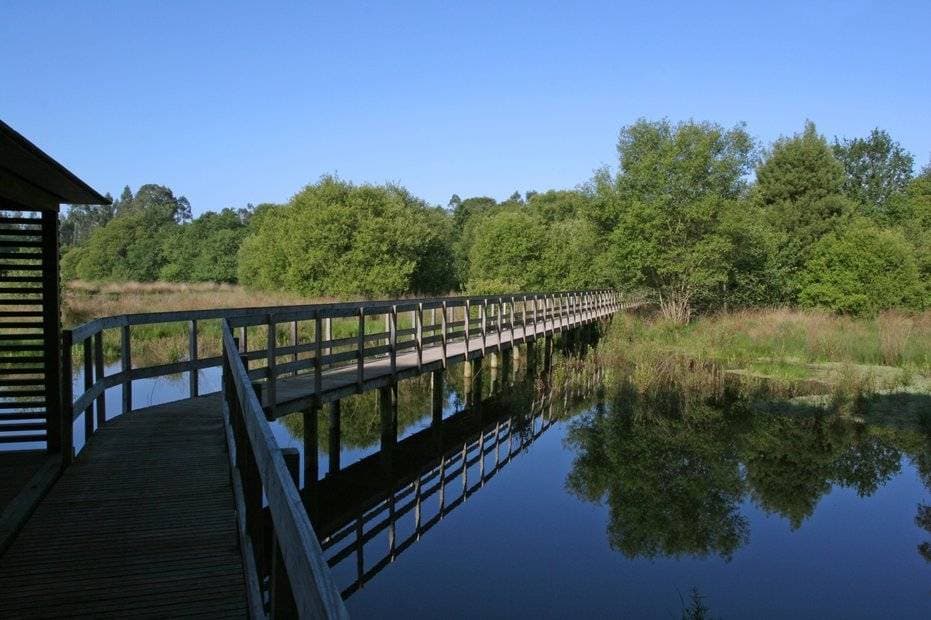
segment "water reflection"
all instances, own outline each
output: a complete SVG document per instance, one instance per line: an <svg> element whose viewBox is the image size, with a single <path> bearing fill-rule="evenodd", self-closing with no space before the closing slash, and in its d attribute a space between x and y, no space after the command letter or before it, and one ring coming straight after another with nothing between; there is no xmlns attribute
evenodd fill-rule
<svg viewBox="0 0 931 620"><path fill-rule="evenodd" d="M540 438L557 421L576 415L601 386L602 371L573 353L585 351L586 346L576 344L557 359L544 361L525 349L488 357L475 367L457 366L442 374L402 382L396 409L396 438L385 438L384 417L376 413L382 406L377 393L360 395L340 405L338 422L322 414L319 419L318 447L331 453L377 445L378 449L342 467L332 465L325 476L304 486L305 499L324 552L345 597L352 595L482 488ZM287 417L285 427L300 437L305 432L303 415ZM339 426L334 441L334 422Z"/></svg>
<svg viewBox="0 0 931 620"><path fill-rule="evenodd" d="M726 560L749 541L751 533L743 504L748 501L768 513L781 516L796 530L813 514L822 498L834 488L849 488L861 497L869 497L899 473L904 455L919 463L928 462L928 447L919 417L907 424L901 418L897 428L869 425L865 419L817 413L808 408L781 414L745 395L729 394L723 399L683 391L653 393L640 391L628 378L612 389L610 401L572 422L566 441L576 454L566 487L581 499L607 506L610 516L607 535L610 546L630 558L718 556ZM916 522L927 529L931 522L931 508L920 506ZM929 558L931 544L924 543L919 552Z"/></svg>

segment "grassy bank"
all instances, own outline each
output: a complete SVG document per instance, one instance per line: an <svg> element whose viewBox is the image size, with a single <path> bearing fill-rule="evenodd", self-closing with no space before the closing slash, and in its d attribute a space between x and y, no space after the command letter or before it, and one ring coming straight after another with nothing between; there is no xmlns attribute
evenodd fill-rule
<svg viewBox="0 0 931 620"><path fill-rule="evenodd" d="M744 311L703 317L685 326L674 325L657 317L616 316L603 349L612 365L630 369L639 385L647 386L668 380L682 370L714 369L756 385L763 383L772 391L791 397L818 395L838 408L847 408L855 401L874 394L896 392L931 393L931 311L920 314L888 312L873 318L860 319L823 312L786 309ZM711 373L693 373L689 381L705 381Z"/></svg>

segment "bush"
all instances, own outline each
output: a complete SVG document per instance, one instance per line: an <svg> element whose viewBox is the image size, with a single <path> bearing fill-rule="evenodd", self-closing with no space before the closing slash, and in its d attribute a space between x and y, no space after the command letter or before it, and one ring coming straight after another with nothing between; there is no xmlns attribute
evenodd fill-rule
<svg viewBox="0 0 931 620"><path fill-rule="evenodd" d="M882 310L902 306L917 308L925 306L926 297L913 248L899 232L880 229L866 220L857 220L846 229L826 235L813 246L811 256L800 278L801 283L800 302L807 306L820 306L838 312L862 315L873 315Z"/></svg>
<svg viewBox="0 0 931 620"><path fill-rule="evenodd" d="M308 186L284 206L268 208L256 219L254 232L244 240L239 253L239 275L241 284L255 288L281 290L307 295L397 295L410 292L434 293L447 291L451 287L452 263L449 247L448 223L442 212L431 208L399 186L354 185L332 177L324 177L319 183Z"/></svg>

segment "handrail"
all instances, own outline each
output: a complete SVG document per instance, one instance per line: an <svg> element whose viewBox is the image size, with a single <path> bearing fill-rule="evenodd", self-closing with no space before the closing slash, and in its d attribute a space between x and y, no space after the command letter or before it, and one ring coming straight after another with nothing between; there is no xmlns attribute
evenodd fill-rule
<svg viewBox="0 0 931 620"><path fill-rule="evenodd" d="M222 328L223 348L224 408L234 436L236 473L242 482L245 518L242 522L241 539L250 546L260 572L258 582L267 584L271 615L286 616L295 611L300 618L348 618L348 613L333 580L296 485L253 389L241 358L228 321L224 319ZM262 495L267 499L271 519L273 548L270 554L262 543L266 539Z"/></svg>
<svg viewBox="0 0 931 620"><path fill-rule="evenodd" d="M444 368L447 364L446 347L465 340L468 359L477 354L468 347L469 339L482 336L482 352L499 344L501 331L511 328L526 328L522 341L532 340L545 331L562 331L577 323L589 321L624 307L619 294L611 290L597 290L386 300L134 314L103 317L62 332L64 420L76 420L83 415L86 439L107 420L105 390L119 386L122 390L122 413L133 411L132 384L136 380L189 373L189 398L200 395L198 371L222 366L222 356L199 357L201 322L223 319L239 329L241 347L250 379L267 381L267 406L274 408L276 379L309 371L314 373L317 381L323 371L336 365L356 365L361 378L365 361L378 356L394 357L415 350L419 357L426 346L441 346ZM188 332L187 360L133 368L132 326L184 324ZM120 370L105 376L104 351L104 330L120 329ZM72 348L76 346L83 352L84 389L75 396L72 386ZM249 349L249 327L265 326L268 337L264 347ZM73 458L73 425L66 423L62 427L65 465ZM353 335L340 338L330 330L336 320L358 324ZM313 342L300 342L298 325L312 322ZM290 342L280 345L278 330L283 324L290 327ZM371 322L384 316L384 330L371 331ZM249 361L264 360L263 367L249 368Z"/></svg>

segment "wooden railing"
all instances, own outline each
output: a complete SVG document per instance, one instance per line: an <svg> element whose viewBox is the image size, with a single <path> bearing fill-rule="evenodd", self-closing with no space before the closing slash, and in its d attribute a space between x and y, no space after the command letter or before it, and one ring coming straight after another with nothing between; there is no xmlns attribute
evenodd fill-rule
<svg viewBox="0 0 931 620"><path fill-rule="evenodd" d="M241 543L247 554L247 579L250 589L260 592L266 611L271 617L344 618L348 616L340 594L335 585L297 488L298 470L295 457L287 464L257 398L228 322L223 320L223 375L224 411L230 431L230 451L233 468L234 493L237 501ZM267 501L270 523L266 520L263 496Z"/></svg>
<svg viewBox="0 0 931 620"><path fill-rule="evenodd" d="M327 395L330 400L453 362L478 357L501 346L501 335L508 330L519 330L521 343L594 320L626 307L618 293L607 290L551 293L519 293L504 295L418 299L134 314L100 318L63 332L62 398L65 422L61 427L64 463L73 458L74 440L71 421L82 418L86 440L107 420L106 390L122 389L121 413L133 411L132 385L134 381L189 373L188 397L200 395L199 371L223 366L222 355L200 356L205 344L203 325L209 321L228 321L238 332L240 349L251 381L262 381L264 407L276 416L308 406L313 398L294 401L289 408L277 408L277 382L281 377L312 373L315 388L321 385L324 372L335 367L356 366L357 382ZM134 364L132 329L145 326L187 330L187 359L141 367ZM115 373L105 374L105 332L119 330L120 368ZM375 359L388 359L392 371L369 383L364 379L364 364ZM83 391L75 395L72 384L73 363L71 354L76 348L83 367ZM396 371L397 356L410 353L418 355L418 368ZM425 349L440 347L440 360L425 367L420 363ZM465 351L449 356L446 351L455 343L465 343ZM211 342L214 352L222 349L219 342ZM262 344L250 350L249 344L257 339ZM469 344L480 337L480 346Z"/></svg>

